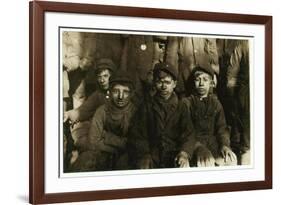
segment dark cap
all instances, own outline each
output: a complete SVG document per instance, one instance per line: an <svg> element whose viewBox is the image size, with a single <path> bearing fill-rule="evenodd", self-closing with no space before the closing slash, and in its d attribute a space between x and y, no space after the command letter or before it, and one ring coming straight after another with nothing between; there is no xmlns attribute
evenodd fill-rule
<svg viewBox="0 0 281 205"><path fill-rule="evenodd" d="M96 64L96 69L95 71L97 75L100 71L101 71L105 69L107 69L111 71L111 72L115 72L116 68L116 66L112 60L108 58L101 58L103 59L99 59Z"/></svg>
<svg viewBox="0 0 281 205"><path fill-rule="evenodd" d="M201 66L197 65L199 66L194 67L192 71L192 75L194 76L194 74L198 71L200 71L208 74L213 78L215 73L213 69L211 67L207 66L209 67Z"/></svg>
<svg viewBox="0 0 281 205"><path fill-rule="evenodd" d="M127 72L120 70L114 73L110 79L110 83L109 81L110 87L111 87L117 84L125 85L129 86L132 89L134 89L134 81L133 83L131 76L127 73L129 72Z"/></svg>
<svg viewBox="0 0 281 205"><path fill-rule="evenodd" d="M159 78L165 77L166 73L167 74L173 77L174 80L177 80L178 76L178 70L174 68L171 64L164 62L159 63L155 64L153 72L153 75L154 79L158 77Z"/></svg>

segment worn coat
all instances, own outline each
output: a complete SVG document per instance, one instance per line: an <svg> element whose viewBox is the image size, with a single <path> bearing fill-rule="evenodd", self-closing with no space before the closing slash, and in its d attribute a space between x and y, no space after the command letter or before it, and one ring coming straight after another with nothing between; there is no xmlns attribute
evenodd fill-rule
<svg viewBox="0 0 281 205"><path fill-rule="evenodd" d="M220 150L223 145L230 147L230 138L228 128L225 120L224 111L222 106L218 99L215 95L209 95L208 97L201 99L197 95L192 95L187 98L183 99L184 104L187 106L188 114L191 117L195 132L195 138L196 144L200 143L202 145L209 150L210 150L214 157L216 158L220 156Z"/></svg>
<svg viewBox="0 0 281 205"><path fill-rule="evenodd" d="M134 104L130 103L124 109L119 109L112 104L112 101L98 108L92 120L89 133L89 142L91 149L97 153L95 160L96 160L96 165L95 170L100 170L127 169L128 165L126 159L127 152L126 148L127 138L128 129L131 122L131 119L134 114L136 109Z"/></svg>
<svg viewBox="0 0 281 205"><path fill-rule="evenodd" d="M240 155L241 150L243 152L250 148L250 121L249 78L249 47L248 40L228 39L217 39L218 51L220 58L220 82L219 90L218 94L220 98L226 112L226 118L227 122L231 127L231 145L236 154Z"/></svg>
<svg viewBox="0 0 281 205"><path fill-rule="evenodd" d="M156 63L163 61L163 50L159 48L159 45L157 41L155 36L145 35L123 35L124 43L121 62L120 69L127 71L131 76L135 83L136 90L142 90L142 82L146 80L149 71L151 71Z"/></svg>
<svg viewBox="0 0 281 205"><path fill-rule="evenodd" d="M227 88L232 95L231 96L235 103L236 108L235 112L235 116L237 123L238 129L240 133L239 145L239 149L243 152L250 148L250 104L249 69L250 69L249 62L249 48L248 41L244 40L239 42L239 44L235 48L233 52L230 57L230 64L228 67L226 76L227 82Z"/></svg>
<svg viewBox="0 0 281 205"><path fill-rule="evenodd" d="M170 99L166 102L161 100L158 96L154 96L151 101L146 102L143 106L142 105L137 113L136 112L134 123L129 132L129 138L128 147L131 159L131 163L135 166L146 156L151 156L152 159L156 168L169 167L175 167L174 160L177 154L181 151L186 151L191 157L193 149L191 121L186 113L186 106L179 100L174 92Z"/></svg>

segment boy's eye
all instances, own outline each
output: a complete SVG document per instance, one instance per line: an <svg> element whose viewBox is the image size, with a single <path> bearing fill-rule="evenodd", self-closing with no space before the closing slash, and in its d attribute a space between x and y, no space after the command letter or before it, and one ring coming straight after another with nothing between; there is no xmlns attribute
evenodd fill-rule
<svg viewBox="0 0 281 205"><path fill-rule="evenodd" d="M204 79L203 77L203 81L207 82L208 80L209 82L209 79L205 77Z"/></svg>
<svg viewBox="0 0 281 205"><path fill-rule="evenodd" d="M112 93L114 94L118 94L118 90L113 90Z"/></svg>
<svg viewBox="0 0 281 205"><path fill-rule="evenodd" d="M130 92L128 91L124 91L124 95L128 96Z"/></svg>

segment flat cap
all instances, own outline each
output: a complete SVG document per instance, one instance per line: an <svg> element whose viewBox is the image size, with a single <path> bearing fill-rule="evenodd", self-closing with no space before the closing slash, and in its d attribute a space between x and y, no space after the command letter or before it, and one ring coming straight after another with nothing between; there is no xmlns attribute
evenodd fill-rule
<svg viewBox="0 0 281 205"><path fill-rule="evenodd" d="M128 73L129 72L126 72L122 70L119 70L117 71L111 76L109 84L110 84L110 88L111 87L114 85L119 84L119 83L123 85L124 84L130 86L133 90L134 86L134 83L131 77Z"/></svg>
<svg viewBox="0 0 281 205"><path fill-rule="evenodd" d="M167 74L168 74L173 77L174 80L177 80L178 76L178 70L171 65L170 63L162 62L160 63L155 64L153 72L153 76L154 78L159 77L161 78L163 76L162 74L163 72Z"/></svg>
<svg viewBox="0 0 281 205"><path fill-rule="evenodd" d="M192 73L193 77L194 75L197 71L200 71L208 74L213 78L215 73L213 69L212 68L208 66L204 66L204 67L200 65L197 65L197 66L193 68Z"/></svg>
<svg viewBox="0 0 281 205"><path fill-rule="evenodd" d="M96 64L96 73L99 73L101 70L106 69L110 70L111 72L115 72L116 68L116 66L112 60L108 58L102 58L98 60Z"/></svg>

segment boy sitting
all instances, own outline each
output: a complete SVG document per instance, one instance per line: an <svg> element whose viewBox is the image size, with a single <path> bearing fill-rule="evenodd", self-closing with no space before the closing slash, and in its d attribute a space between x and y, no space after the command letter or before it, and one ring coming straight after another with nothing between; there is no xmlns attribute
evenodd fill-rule
<svg viewBox="0 0 281 205"><path fill-rule="evenodd" d="M230 137L227 125L225 120L224 111L221 104L216 96L217 95L212 95L213 80L214 72L211 68L198 66L193 69L192 74L194 85L193 93L187 98L183 100L186 104L195 130L195 145L193 155L191 161L191 166L203 167L214 166L236 165L237 163L236 155L232 151L230 147Z"/></svg>

